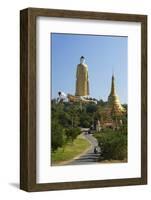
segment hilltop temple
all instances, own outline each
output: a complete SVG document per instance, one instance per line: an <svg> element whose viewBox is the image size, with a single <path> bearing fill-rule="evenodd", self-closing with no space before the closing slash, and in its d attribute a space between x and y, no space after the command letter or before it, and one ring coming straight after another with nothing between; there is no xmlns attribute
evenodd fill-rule
<svg viewBox="0 0 151 200"><path fill-rule="evenodd" d="M111 128L115 129L120 127L123 123L123 116L126 116L126 110L121 104L118 96L116 92L114 74L112 75L111 86L111 90L106 105L100 107L99 109L100 119L97 120L97 124L96 125L98 130L100 130L106 128ZM68 99L69 102L74 103L80 103L80 105L85 104L93 103L97 104L98 100L89 96L90 95L88 70L88 66L85 62L85 59L82 55L80 58L80 64L77 65L76 76L76 80L75 95L69 94L65 95L63 92L59 92L59 101L63 103L64 99Z"/></svg>
<svg viewBox="0 0 151 200"><path fill-rule="evenodd" d="M111 89L110 93L108 97L108 100L106 105L100 108L100 114L101 118L99 121L101 127L104 128L108 127L115 128L120 124L122 124L122 120L121 120L124 115L126 115L126 111L124 107L121 104L118 96L116 92L114 73L112 76L111 85ZM88 70L88 66L85 62L85 59L82 55L80 58L80 62L77 66L76 73L76 80L75 95L69 94L67 96L69 102L73 102L88 103L93 103L97 104L97 100L94 98L90 97L89 81Z"/></svg>
<svg viewBox="0 0 151 200"><path fill-rule="evenodd" d="M104 108L102 108L100 112L101 116L100 125L102 128L118 128L123 123L122 120L122 115L123 117L126 113L126 111L125 109L121 104L118 96L116 92L115 84L115 80L114 75L112 75L111 88L110 95L109 93L107 104Z"/></svg>

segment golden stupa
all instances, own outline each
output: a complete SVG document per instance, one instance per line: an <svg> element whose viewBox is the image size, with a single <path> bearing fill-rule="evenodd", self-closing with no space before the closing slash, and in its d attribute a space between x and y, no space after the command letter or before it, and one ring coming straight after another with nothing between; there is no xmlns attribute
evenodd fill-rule
<svg viewBox="0 0 151 200"><path fill-rule="evenodd" d="M112 75L111 90L110 95L109 93L107 105L103 108L102 108L100 112L101 116L101 123L102 127L107 128L105 127L115 128L121 124L122 124L122 120L121 117L126 114L126 112L125 108L121 105L118 95L116 93L115 84L115 80L114 75Z"/></svg>
<svg viewBox="0 0 151 200"><path fill-rule="evenodd" d="M110 95L108 97L108 108L110 108L110 109L115 116L119 116L124 114L122 113L125 113L125 108L121 105L118 95L116 93L115 86L115 82L114 75L112 75L112 79L111 90Z"/></svg>

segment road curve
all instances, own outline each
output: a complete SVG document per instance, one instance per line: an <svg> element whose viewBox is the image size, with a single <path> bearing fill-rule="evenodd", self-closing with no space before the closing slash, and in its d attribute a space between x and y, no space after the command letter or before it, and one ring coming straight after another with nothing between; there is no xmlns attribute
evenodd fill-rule
<svg viewBox="0 0 151 200"><path fill-rule="evenodd" d="M74 165L89 164L93 164L98 162L99 154L100 153L95 154L94 152L94 148L99 145L98 144L98 143L96 139L97 138L94 138L92 134L83 134L83 138L84 136L86 140L87 139L91 144L91 148L83 155L82 155L79 157L75 159L70 162L67 163L67 165Z"/></svg>

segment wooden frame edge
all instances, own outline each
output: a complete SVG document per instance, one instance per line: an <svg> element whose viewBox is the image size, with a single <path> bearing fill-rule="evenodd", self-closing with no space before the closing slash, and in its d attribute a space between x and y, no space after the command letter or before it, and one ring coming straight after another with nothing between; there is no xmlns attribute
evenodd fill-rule
<svg viewBox="0 0 151 200"><path fill-rule="evenodd" d="M36 61L36 53L35 55L36 49L36 37L35 39L36 28L35 19L29 9L25 9L20 12L20 189L27 191L31 191L36 183L36 126Z"/></svg>
<svg viewBox="0 0 151 200"><path fill-rule="evenodd" d="M38 191L56 190L75 189L86 188L109 187L132 185L142 185L147 184L147 16L145 15L126 14L116 13L106 13L98 12L82 11L62 10L50 9L32 8L28 8L20 11L20 189L31 192ZM141 22L141 67L141 131L143 131L143 135L141 132L141 144L143 148L141 148L141 178L118 179L110 180L101 180L96 181L92 180L88 181L68 182L62 183L51 183L37 184L36 181L36 16L57 17L64 17L84 19L108 20L119 21L137 22Z"/></svg>

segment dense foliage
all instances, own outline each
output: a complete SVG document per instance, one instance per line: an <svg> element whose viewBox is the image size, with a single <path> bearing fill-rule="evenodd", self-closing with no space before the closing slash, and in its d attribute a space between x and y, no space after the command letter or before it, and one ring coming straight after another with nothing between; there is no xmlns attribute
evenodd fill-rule
<svg viewBox="0 0 151 200"><path fill-rule="evenodd" d="M80 128L90 128L90 127L98 117L97 116L98 105L94 104L80 105L82 104L76 103L70 103L66 102L62 103L57 103L56 100L52 100L51 107L51 113L52 125L51 129L52 131L52 150L55 151L58 147L62 147L64 145L69 141L73 141L80 133Z"/></svg>
<svg viewBox="0 0 151 200"><path fill-rule="evenodd" d="M99 145L101 150L101 154L100 159L103 160L126 160L127 158L127 132L126 128L123 127L119 130L114 131L110 129L102 131L104 132L102 133L96 133L95 136L97 138L98 142Z"/></svg>
<svg viewBox="0 0 151 200"><path fill-rule="evenodd" d="M56 100L52 100L51 107L51 115L52 123L51 121L52 139L52 151L56 151L59 147L63 147L69 142L73 142L76 137L81 133L81 128L89 128L93 125L94 129L97 121L97 120L101 118L100 113L100 109L102 109L106 104L106 102L101 101L103 100L98 101L98 104L85 104L81 105L80 103L71 103L67 102L61 103L57 103ZM122 118L123 124L120 128L119 130L107 129L103 130L99 133L95 133L95 136L101 149L101 159L107 160L110 159L119 160L123 160L127 158L127 116L123 116ZM123 106L127 109L127 105Z"/></svg>
<svg viewBox="0 0 151 200"><path fill-rule="evenodd" d="M51 117L52 121L51 125L52 135L52 151L58 150L56 149L59 147L63 147L66 143L71 141L72 142L81 132L80 127L89 127L91 123L91 117L87 115L86 116L86 112L85 108L82 108L81 110L81 106L78 104L62 103L55 103L57 102L53 100L51 106Z"/></svg>

